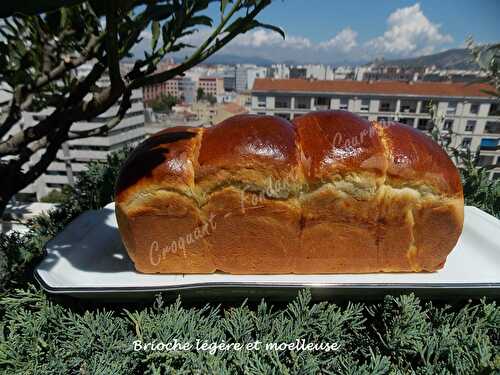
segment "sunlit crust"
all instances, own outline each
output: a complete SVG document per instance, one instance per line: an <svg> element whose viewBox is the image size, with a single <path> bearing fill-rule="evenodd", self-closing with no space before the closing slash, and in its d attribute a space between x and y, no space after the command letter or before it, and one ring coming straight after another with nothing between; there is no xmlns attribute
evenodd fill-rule
<svg viewBox="0 0 500 375"><path fill-rule="evenodd" d="M417 131L400 124L372 124L345 112L330 111L308 114L293 123L268 116L236 116L210 129L173 128L153 136L132 155L123 170L117 185L117 219L124 243L138 271L146 273L209 273L220 271L236 274L408 272L413 271L434 271L443 267L446 257L456 244L463 226L463 194L457 170L439 146Z"/></svg>

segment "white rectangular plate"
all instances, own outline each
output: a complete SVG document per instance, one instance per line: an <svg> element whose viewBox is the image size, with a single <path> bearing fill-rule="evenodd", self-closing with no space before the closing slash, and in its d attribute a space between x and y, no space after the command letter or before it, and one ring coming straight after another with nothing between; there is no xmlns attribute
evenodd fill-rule
<svg viewBox="0 0 500 375"><path fill-rule="evenodd" d="M66 294L83 298L132 298L153 294L159 291L179 293L190 291L196 295L222 294L230 295L239 290L245 295L251 294L264 295L266 290L276 293L286 293L287 289L291 290L306 287L323 295L365 296L414 291L418 294L470 296L487 295L500 296L500 221L474 207L466 206L464 229L457 245L450 255L443 270L433 273L385 273L363 274L301 275L233 275L220 273L204 275L198 274L143 274L136 272L123 246L116 222L113 202L101 210L85 212L71 223L55 238L46 245L46 255L35 271L36 278L47 292Z"/></svg>

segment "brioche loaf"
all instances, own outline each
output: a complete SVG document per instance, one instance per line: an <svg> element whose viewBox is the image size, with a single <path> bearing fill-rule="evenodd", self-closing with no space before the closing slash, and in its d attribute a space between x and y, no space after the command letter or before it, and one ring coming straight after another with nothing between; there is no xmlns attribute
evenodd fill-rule
<svg viewBox="0 0 500 375"><path fill-rule="evenodd" d="M218 271L236 274L414 272L439 270L458 240L463 224L463 192L457 169L439 145L418 130L399 123L371 123L346 111L319 111L304 115L291 122L274 116L238 115L210 128L177 127L164 130L144 141L129 157L122 169L116 185L116 215L124 244L138 271L146 273L211 273Z"/></svg>

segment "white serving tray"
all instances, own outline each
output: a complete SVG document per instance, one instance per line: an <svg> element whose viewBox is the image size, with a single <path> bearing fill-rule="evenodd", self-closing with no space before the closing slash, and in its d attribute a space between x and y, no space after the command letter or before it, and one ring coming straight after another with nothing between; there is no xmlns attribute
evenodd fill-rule
<svg viewBox="0 0 500 375"><path fill-rule="evenodd" d="M456 247L448 258L444 269L434 273L392 273L313 275L234 275L219 273L206 275L196 274L143 274L136 272L122 244L114 213L114 202L99 211L87 211L73 221L57 236L46 245L46 255L35 271L35 276L45 290L52 293L61 293L83 298L105 298L132 299L152 295L160 291L189 294L205 298L212 295L227 296L242 294L246 296L283 295L304 287L311 288L314 294L325 296L335 295L366 297L389 293L414 292L422 295L445 296L500 296L500 221L475 207L465 206L465 222L463 232Z"/></svg>

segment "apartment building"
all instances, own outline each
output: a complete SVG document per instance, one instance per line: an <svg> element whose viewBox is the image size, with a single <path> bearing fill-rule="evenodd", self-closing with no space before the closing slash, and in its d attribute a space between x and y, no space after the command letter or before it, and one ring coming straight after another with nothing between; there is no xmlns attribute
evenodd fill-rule
<svg viewBox="0 0 500 375"><path fill-rule="evenodd" d="M151 85L145 86L143 92L144 102L149 103L157 99L162 95L166 96L170 95L180 99L187 103L191 103L195 101L196 93L196 83L190 77L175 77L167 81Z"/></svg>
<svg viewBox="0 0 500 375"><path fill-rule="evenodd" d="M7 113L8 109L8 105L12 95L11 94L8 90L9 89L6 84L2 83L0 83L0 119L3 114Z"/></svg>
<svg viewBox="0 0 500 375"><path fill-rule="evenodd" d="M198 88L203 90L205 95L211 95L215 97L220 96L224 94L224 77L200 77L198 81Z"/></svg>
<svg viewBox="0 0 500 375"><path fill-rule="evenodd" d="M247 72L246 79L247 77L246 89L244 90L240 90L239 93L243 92L248 91L248 89L253 87L255 79L260 78L266 78L267 76L267 70L269 70L265 67L260 67L256 66L248 69Z"/></svg>
<svg viewBox="0 0 500 375"><path fill-rule="evenodd" d="M87 162L95 160L106 160L107 155L128 145L134 145L144 140L146 135L144 121L144 111L142 90L134 90L131 99L132 105L122 121L106 135L73 140L64 144L58 152L55 160L49 166L46 172L42 175L32 184L20 192L15 198L21 201L30 201L39 200L54 189L61 189L64 185L73 184L77 176L86 169ZM96 128L103 125L115 116L119 105L115 105L93 120L75 123L71 130L82 131ZM50 114L51 110L47 109L39 113L24 112L22 121L15 126L26 127L32 126ZM31 165L37 162L45 150L41 150L33 156L29 162Z"/></svg>
<svg viewBox="0 0 500 375"><path fill-rule="evenodd" d="M431 126L429 107L431 103L436 104L439 112L445 118L441 130L454 130L454 146L470 147L471 150L480 150L480 164L485 165L492 165L491 178L500 178L500 103L484 91L492 88L485 84L469 84L457 83L382 81L373 82L361 81L321 81L297 79L256 79L252 91L251 113L275 115L288 119L292 119L313 110L347 110L357 114L371 121L397 121L424 131L430 130Z"/></svg>
<svg viewBox="0 0 500 375"><path fill-rule="evenodd" d="M238 104L233 102L229 103L215 104L211 104L206 102L199 102L192 105L190 109L196 116L197 119L201 121L201 126L208 127L223 121L228 118L240 114L244 114L248 112L244 107Z"/></svg>

